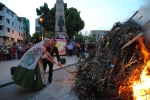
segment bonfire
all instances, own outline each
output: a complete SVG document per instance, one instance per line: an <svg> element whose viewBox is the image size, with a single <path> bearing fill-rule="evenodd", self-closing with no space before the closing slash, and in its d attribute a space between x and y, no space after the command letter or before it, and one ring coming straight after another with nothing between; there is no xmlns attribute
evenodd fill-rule
<svg viewBox="0 0 150 100"><path fill-rule="evenodd" d="M101 99L102 100L105 98L105 100L134 100L149 100L150 98L150 64L150 54L149 49L148 42L146 39L147 35L144 35L145 31L143 27L130 18L127 22L122 23L118 22L116 22L110 32L105 35L99 39L97 46L93 52L87 57L83 59L81 58L78 62L76 75L75 82L75 86L74 88L80 100L84 100L88 99L97 100Z"/></svg>

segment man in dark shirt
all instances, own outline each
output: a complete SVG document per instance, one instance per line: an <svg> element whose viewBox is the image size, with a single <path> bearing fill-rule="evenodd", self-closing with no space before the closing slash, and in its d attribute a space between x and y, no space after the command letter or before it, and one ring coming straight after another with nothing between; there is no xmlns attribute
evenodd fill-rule
<svg viewBox="0 0 150 100"><path fill-rule="evenodd" d="M60 57L59 54L57 46L56 48L57 41L56 40L52 40L50 45L51 46L47 47L47 50L53 58L54 54L54 52L57 58L58 64L61 65ZM50 84L52 82L53 68L53 63L50 62L45 59L42 59L43 63L44 71L45 71L48 63L49 67L49 75L48 80Z"/></svg>
<svg viewBox="0 0 150 100"><path fill-rule="evenodd" d="M81 53L84 53L86 45L83 43L82 42L80 46L81 50Z"/></svg>

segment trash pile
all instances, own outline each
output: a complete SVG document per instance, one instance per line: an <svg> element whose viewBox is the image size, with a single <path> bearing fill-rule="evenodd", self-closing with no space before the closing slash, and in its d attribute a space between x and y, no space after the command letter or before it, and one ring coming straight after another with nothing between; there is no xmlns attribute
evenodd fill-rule
<svg viewBox="0 0 150 100"><path fill-rule="evenodd" d="M133 91L131 86L134 82L135 80L140 78L141 71L142 71L144 67L140 67L145 64L143 53L141 49L142 49L144 44L141 38L143 34L141 33L144 31L142 27L137 23L133 20L131 19L126 22L122 23L118 22L116 22L111 30L107 34L100 38L97 44L96 43L97 46L92 53L88 54L90 55L84 59L80 58L78 62L76 76L75 81L75 85L74 89L80 100L97 100L101 99L102 100L107 98L107 100L129 100L134 97L133 96Z"/></svg>

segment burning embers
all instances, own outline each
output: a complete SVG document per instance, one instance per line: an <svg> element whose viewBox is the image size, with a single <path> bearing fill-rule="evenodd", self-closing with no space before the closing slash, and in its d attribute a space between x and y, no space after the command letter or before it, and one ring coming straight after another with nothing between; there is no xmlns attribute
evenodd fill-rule
<svg viewBox="0 0 150 100"><path fill-rule="evenodd" d="M135 81L134 80L133 87L133 99L136 100L150 100L150 73L149 75L150 71L150 60L149 60L146 65L145 67L144 65L144 68L140 76L140 79Z"/></svg>

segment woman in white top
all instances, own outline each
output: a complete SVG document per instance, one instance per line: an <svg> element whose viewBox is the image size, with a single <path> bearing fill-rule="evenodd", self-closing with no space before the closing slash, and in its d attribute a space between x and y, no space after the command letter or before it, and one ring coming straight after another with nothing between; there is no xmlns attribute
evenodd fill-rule
<svg viewBox="0 0 150 100"><path fill-rule="evenodd" d="M50 44L50 39L47 38L45 39L39 43L34 46L25 53L21 59L19 64L17 68L13 77L14 83L22 87L36 90L40 90L43 89L46 83L45 78L45 73L43 69L43 67L42 60L40 59L44 58L46 59L54 64L56 64L56 63L51 55L46 51L46 46L47 48Z"/></svg>

